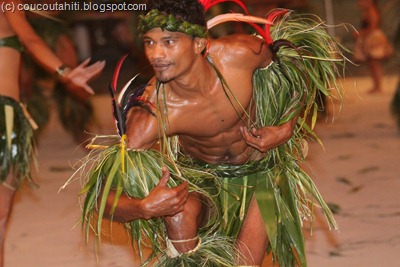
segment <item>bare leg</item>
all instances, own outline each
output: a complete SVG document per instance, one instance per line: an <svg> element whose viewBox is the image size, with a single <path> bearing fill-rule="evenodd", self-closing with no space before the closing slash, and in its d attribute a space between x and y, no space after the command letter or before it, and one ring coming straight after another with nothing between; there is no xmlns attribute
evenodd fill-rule
<svg viewBox="0 0 400 267"><path fill-rule="evenodd" d="M371 93L375 93L380 92L382 91L381 84L382 79L383 75L383 72L380 60L373 59L369 59L371 60L368 60L368 64L374 84L372 89L368 92Z"/></svg>
<svg viewBox="0 0 400 267"><path fill-rule="evenodd" d="M256 200L254 196L253 197L250 204L249 209L242 228L239 234L237 241L237 245L240 251L246 260L237 264L241 265L252 265L261 266L262 263L265 256L268 239L266 231L264 222Z"/></svg>
<svg viewBox="0 0 400 267"><path fill-rule="evenodd" d="M184 253L195 248L198 242L196 238L198 229L202 224L207 213L206 204L205 206L199 193L191 193L186 204L183 212L171 217L165 217L166 226L168 237L173 240L183 240L194 239L187 242L181 242L173 243L175 248L181 253ZM241 231L239 234L237 241L238 248L247 261L242 262L238 262L238 264L251 265L256 265L261 266L263 260L265 256L268 240L263 219L256 200L253 196Z"/></svg>
<svg viewBox="0 0 400 267"><path fill-rule="evenodd" d="M191 240L186 242L179 242L173 243L174 247L178 250L179 253L184 253L191 250L195 248L199 241L196 237L197 237L197 229L201 226L205 212L206 208L199 193L190 193L186 204L184 210L176 215L171 217L164 217L165 221L167 233L168 237L172 240Z"/></svg>
<svg viewBox="0 0 400 267"><path fill-rule="evenodd" d="M4 243L6 231L6 228L11 209L12 208L13 198L15 194L15 190L4 185L5 184L0 184L0 267L3 267L4 261ZM11 176L10 178L6 179L6 181L11 180Z"/></svg>

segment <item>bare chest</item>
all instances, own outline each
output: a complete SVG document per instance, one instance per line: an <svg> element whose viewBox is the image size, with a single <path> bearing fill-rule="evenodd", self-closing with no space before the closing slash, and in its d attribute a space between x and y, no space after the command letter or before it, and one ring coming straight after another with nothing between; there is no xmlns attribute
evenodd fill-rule
<svg viewBox="0 0 400 267"><path fill-rule="evenodd" d="M248 121L251 114L250 108L252 92L251 85L241 82L232 87L227 87L220 84L208 94L203 96L192 102L189 101L183 105L178 107L172 106L170 119L171 130L176 134L189 135L203 137L211 137L221 135L236 129Z"/></svg>

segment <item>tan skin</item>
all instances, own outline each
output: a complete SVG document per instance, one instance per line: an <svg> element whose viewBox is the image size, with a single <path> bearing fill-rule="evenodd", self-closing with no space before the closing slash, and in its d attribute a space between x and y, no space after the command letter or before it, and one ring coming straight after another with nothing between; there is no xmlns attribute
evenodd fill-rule
<svg viewBox="0 0 400 267"><path fill-rule="evenodd" d="M16 10L13 12L0 12L0 38L17 35L23 44L26 50L44 67L51 73L55 73L57 68L63 64L63 61L54 54L51 50L35 32L26 20L24 12ZM21 59L21 53L13 48L5 47L0 47L0 71L1 75L0 92L0 96L5 96L13 98L18 102L20 101L19 74ZM85 91L92 94L94 90L86 83L91 79L100 73L104 66L105 62L97 62L89 66L89 60L85 60L81 65L64 74L63 80L71 91ZM4 184L0 184L0 267L2 267L4 261L3 257L5 233L7 223L12 206L13 199L16 191L12 189L13 183L13 173L10 173L6 179ZM8 0L0 2L9 4L12 2L16 5L22 2L18 0Z"/></svg>
<svg viewBox="0 0 400 267"><path fill-rule="evenodd" d="M367 22L367 27L359 30L359 37L365 36L369 34L374 30L379 29L380 17L378 9L373 0L358 0L358 4L362 12L362 20ZM371 74L374 83L373 88L368 93L378 93L382 91L381 84L382 84L383 70L381 64L381 59L367 58L367 64Z"/></svg>
<svg viewBox="0 0 400 267"><path fill-rule="evenodd" d="M248 161L260 159L269 150L284 143L291 137L296 119L280 126L265 127L248 131L246 126L249 119L245 116L244 111L236 106L243 120L237 114L223 91L220 80L210 64L201 53L205 47L207 40L200 38L192 38L182 33L163 31L158 27L147 32L144 36L144 42L146 55L153 67L155 74L144 95L150 102L156 103L155 79L164 83L168 113L167 136L178 135L182 150L194 158L213 164L243 164ZM113 220L124 222L142 218L147 219L157 217L164 217L169 238L175 240L189 239L197 236L197 230L201 225L208 210L202 203L200 194L188 192L187 182L170 189L165 185L169 178L169 172L164 167L161 181L145 199L136 199L123 196L119 202ZM247 35L234 35L210 41L209 54L245 110L254 118L254 111L249 109L252 96L252 78L254 70L268 65L271 61L271 53L261 39ZM247 260L237 264L262 265L268 240L261 214L255 199L253 197L242 229L237 240L237 245ZM158 140L158 125L156 119L142 109L134 109L129 115L127 125L128 147L150 149ZM198 240L174 244L178 252L185 252L195 247ZM107 210L113 205L114 193L108 199Z"/></svg>

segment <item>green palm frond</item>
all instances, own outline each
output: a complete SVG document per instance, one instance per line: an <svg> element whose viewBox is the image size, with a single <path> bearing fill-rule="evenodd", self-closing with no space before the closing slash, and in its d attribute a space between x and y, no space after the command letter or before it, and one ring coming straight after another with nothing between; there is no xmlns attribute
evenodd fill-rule
<svg viewBox="0 0 400 267"><path fill-rule="evenodd" d="M201 240L201 245L198 250L192 253L188 254L184 254L176 258L171 258L164 254L157 261L155 266L164 267L176 266L189 267L203 266L212 267L232 267L236 266L235 261L240 255L239 251L236 249L234 239L230 238L226 236L216 235L205 235Z"/></svg>
<svg viewBox="0 0 400 267"><path fill-rule="evenodd" d="M187 180L189 184L189 191L200 192L211 205L215 205L213 196L209 193L219 191L215 187L218 183L215 176L206 172L181 166L156 150L129 150L121 143L121 139L117 136L97 136L92 142L106 143L106 145L88 145L96 149L91 151L77 173L83 175L86 181L80 193L85 196L83 204L82 221L88 239L90 231L94 231L95 235L101 240L102 222L104 215L107 197L111 189L116 191L116 196L110 215L111 219L121 193L123 193L131 197L140 198L145 198L157 184L162 175L161 170L163 166L168 166L171 176L168 183L168 187L174 187ZM165 235L165 227L163 221L157 218L148 220L135 220L125 224L131 235L132 241L138 245L140 252L143 246L149 246L154 251L148 260L152 259L164 249ZM210 225L214 225L220 215L216 212L210 216ZM141 260L144 260L141 253Z"/></svg>
<svg viewBox="0 0 400 267"><path fill-rule="evenodd" d="M294 134L287 143L270 151L266 159L274 167L267 172L263 173L260 179L265 185L259 188L266 188L263 193L256 189L257 199L267 207L262 213L267 224L267 228L271 249L275 258L281 266L292 266L296 263L301 266L306 266L304 240L301 227L303 218L313 220L313 205L321 206L330 228L336 229L337 225L329 208L318 191L311 178L300 168L299 163L305 159L302 150L303 141L306 137L311 137L321 142L313 131L317 116L317 104L315 100L318 91L328 97L337 97L341 99L340 87L336 81L340 74L339 70L347 61L342 52L343 48L325 31L326 26L315 17L302 17L289 13L271 28L271 35L274 40L287 40L297 47L296 51L290 47L281 47L277 54L280 62L273 62L268 68L257 70L253 79L255 105L257 109L257 123L259 127L270 125L280 125L300 114ZM271 210L276 213L271 216Z"/></svg>

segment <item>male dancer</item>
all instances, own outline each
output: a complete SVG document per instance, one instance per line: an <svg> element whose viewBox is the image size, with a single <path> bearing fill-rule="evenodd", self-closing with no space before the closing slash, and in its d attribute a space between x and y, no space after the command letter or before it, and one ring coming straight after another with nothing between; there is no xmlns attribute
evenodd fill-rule
<svg viewBox="0 0 400 267"><path fill-rule="evenodd" d="M142 163L124 159L136 153L145 153L157 147L164 153L165 143L170 142L168 138L177 137L178 155L170 159L183 168L189 166L218 176L219 182L214 183L217 193L208 198L201 191L189 192L187 181L171 189L167 184L177 173L170 177L170 171L164 167L162 178L146 197L141 198L129 193L147 179L142 175L136 178L121 178L125 191L121 196L120 185L109 191L116 173L114 166L118 166L114 158L103 159L89 176L85 216L92 209L99 209L100 217L110 215L114 221L127 222L164 218L166 230L166 265L174 266L202 254L201 261L192 261L200 266L210 263L211 255L201 251L211 244L206 239L216 235L233 238L239 251L234 263L229 263L229 259L214 264L218 266L245 265L261 265L269 242L277 255L278 260L282 265L291 264L299 257L301 264L305 263L299 215L297 183L303 174L293 159L296 155L302 158L300 147L291 138L301 110L308 110L313 101L315 87L312 80L303 77L323 77L320 83L327 87L326 75L315 74L301 67L300 61L287 67L280 66L277 54L280 45L295 47L287 40L271 43L255 36L237 34L213 40L207 39L207 28L202 4L196 1L154 0L149 2L150 11L141 18L139 28L142 32L146 56L153 68L155 76L150 80L141 97L134 96L141 104L124 110L122 117L126 116L126 133L123 126L119 127L121 135L122 173L129 175ZM269 102L260 101L263 96L255 91L255 87L268 87L272 91L264 90L264 98L276 99ZM101 182L95 180L104 177L108 180L103 185L103 195L95 190ZM93 196L102 195L99 207L93 204ZM263 203L262 210L256 199L259 192ZM269 78L259 80L257 75L264 72ZM218 220L209 223L214 213L219 215ZM212 252L219 246L223 250L222 243L215 242ZM320 35L316 27L310 35ZM289 29L297 30L298 24L293 24ZM308 193L314 194L316 190L310 182L312 190ZM198 234L205 228L205 235ZM330 218L330 210L325 210ZM194 182L188 179L192 187ZM104 196L106 200L104 211Z"/></svg>

